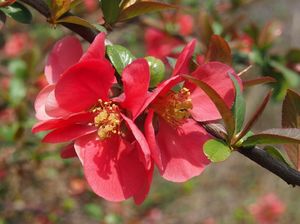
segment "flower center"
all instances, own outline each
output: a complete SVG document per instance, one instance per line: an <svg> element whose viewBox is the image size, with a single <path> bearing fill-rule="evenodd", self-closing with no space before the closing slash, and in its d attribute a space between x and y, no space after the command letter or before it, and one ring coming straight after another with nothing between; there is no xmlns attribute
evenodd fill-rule
<svg viewBox="0 0 300 224"><path fill-rule="evenodd" d="M119 109L119 107L115 104L110 101L106 102L101 101L103 100L98 100L98 105L93 108L92 112L97 114L94 118L94 123L93 123L98 129L97 133L101 141L107 138L112 136L114 134L120 134L120 129L121 117Z"/></svg>
<svg viewBox="0 0 300 224"><path fill-rule="evenodd" d="M156 113L157 113L166 121L173 126L177 126L181 125L184 121L186 119L190 116L190 111L192 108L192 102L190 96L190 92L187 88L183 88L178 92L170 91L164 96L160 97L156 100L152 106Z"/></svg>

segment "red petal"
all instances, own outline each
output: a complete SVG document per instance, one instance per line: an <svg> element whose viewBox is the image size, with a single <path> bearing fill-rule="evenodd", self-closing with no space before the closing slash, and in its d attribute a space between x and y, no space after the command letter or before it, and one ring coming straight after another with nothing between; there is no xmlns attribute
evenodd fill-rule
<svg viewBox="0 0 300 224"><path fill-rule="evenodd" d="M65 142L72 141L82 136L87 135L96 131L97 130L96 127L92 126L84 125L74 124L69 126L57 129L53 131L52 131L45 136L42 141L44 142L51 143L60 143Z"/></svg>
<svg viewBox="0 0 300 224"><path fill-rule="evenodd" d="M85 60L94 59L103 60L105 57L105 33L102 32L98 34L90 46L87 51L82 57L80 60L82 61Z"/></svg>
<svg viewBox="0 0 300 224"><path fill-rule="evenodd" d="M134 123L131 119L127 118L126 116L122 114L122 118L124 119L139 145L140 150L141 148L142 154L142 161L147 169L150 169L151 165L151 163L150 150L146 140L143 134Z"/></svg>
<svg viewBox="0 0 300 224"><path fill-rule="evenodd" d="M133 196L144 186L147 181L147 172L143 164L139 160L138 152L130 143L126 142L118 136L115 136L104 141L99 141L95 139L95 136L91 135L78 139L75 143L75 147L83 159L83 163L85 175L89 184L95 193L109 201L121 201Z"/></svg>
<svg viewBox="0 0 300 224"><path fill-rule="evenodd" d="M141 112L141 108L146 99L149 86L150 79L150 75L149 66L145 59L137 59L125 68L122 73L122 79L124 87L125 99L122 106L127 109L131 112L134 120Z"/></svg>
<svg viewBox="0 0 300 224"><path fill-rule="evenodd" d="M151 186L153 176L154 166L152 162L150 169L146 174L147 178L147 180L141 188L134 196L134 202L138 205L142 203L144 201L148 194Z"/></svg>
<svg viewBox="0 0 300 224"><path fill-rule="evenodd" d="M189 74L189 64L191 60L195 48L196 42L196 41L194 38L192 41L187 44L180 54L177 60L172 76L183 74Z"/></svg>
<svg viewBox="0 0 300 224"><path fill-rule="evenodd" d="M45 75L47 80L50 84L58 82L57 81L63 72L64 72L70 67L79 61L79 60L82 55L82 49L80 41L75 37L73 36L68 36L57 42L50 53L48 57L47 64L45 68Z"/></svg>
<svg viewBox="0 0 300 224"><path fill-rule="evenodd" d="M176 182L183 182L188 180L195 176L201 174L204 169L209 163L209 161L206 157L203 152L203 144L212 137L201 127L197 123L191 119L189 119L181 126L176 129L172 127L161 118L159 121L159 131L157 135L157 143L160 150L163 166L163 170L160 170L161 174L165 179Z"/></svg>
<svg viewBox="0 0 300 224"><path fill-rule="evenodd" d="M166 57L172 55L172 51L177 47L183 44L183 42L169 35L165 32L163 32L157 29L151 28L147 28L145 34L145 38L147 55L150 55L161 59L166 62Z"/></svg>
<svg viewBox="0 0 300 224"><path fill-rule="evenodd" d="M174 76L170 78L161 83L152 93L148 94L147 98L144 103L140 110L140 111L144 111L146 107L148 107L150 103L152 103L159 95L163 95L167 93L170 89L180 82L181 82L182 78L183 77L178 76Z"/></svg>
<svg viewBox="0 0 300 224"><path fill-rule="evenodd" d="M65 159L70 158L77 157L77 155L75 151L74 144L75 143L72 143L63 148L60 154L61 156L61 158Z"/></svg>
<svg viewBox="0 0 300 224"><path fill-rule="evenodd" d="M210 62L199 67L192 75L196 77L210 85L213 89L217 91L218 93L224 100L229 107L231 107L234 101L235 94L235 90L232 81L229 76L228 72L235 74L232 68L225 64L217 62ZM222 118L221 117L217 109L214 104L210 99L208 95L206 95L204 91L199 88L195 88L191 95L192 102L193 106L191 113L194 119L198 121L209 121L214 120Z"/></svg>
<svg viewBox="0 0 300 224"><path fill-rule="evenodd" d="M55 96L55 89L52 89L54 90L50 92L47 98L47 100L45 106L45 110L46 114L47 114L53 118L62 117L67 117L71 115L72 113L69 111L64 110L64 109L59 106L57 100Z"/></svg>
<svg viewBox="0 0 300 224"><path fill-rule="evenodd" d="M48 130L60 128L67 126L71 124L86 124L93 121L94 116L96 116L89 112L87 113L82 113L74 114L71 116L65 119L56 119L46 120L38 123L32 128L32 132L35 133Z"/></svg>
<svg viewBox="0 0 300 224"><path fill-rule="evenodd" d="M36 118L40 120L44 120L51 119L51 117L47 114L45 110L45 106L47 99L49 95L53 90L55 87L55 85L49 85L47 86L41 90L39 94L37 96L34 105L36 113Z"/></svg>
<svg viewBox="0 0 300 224"><path fill-rule="evenodd" d="M111 65L105 61L97 60L88 60L77 64L72 67L64 73L62 77L59 81L56 86L55 93L55 97L58 103L59 107L65 110L72 112L78 112L85 111L89 109L97 103L98 99L107 100L108 98L108 94L114 80L114 70Z"/></svg>
<svg viewBox="0 0 300 224"><path fill-rule="evenodd" d="M144 126L145 132L145 136L147 140L149 147L151 151L151 155L156 164L160 170L163 170L162 160L160 150L157 144L156 139L155 133L152 120L153 120L154 113L153 109L149 109L149 111L147 117L145 121L145 128Z"/></svg>

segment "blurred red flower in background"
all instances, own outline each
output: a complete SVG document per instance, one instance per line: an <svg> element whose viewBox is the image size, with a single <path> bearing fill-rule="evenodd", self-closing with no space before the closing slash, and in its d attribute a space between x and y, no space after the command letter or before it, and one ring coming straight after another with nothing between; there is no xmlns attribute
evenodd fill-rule
<svg viewBox="0 0 300 224"><path fill-rule="evenodd" d="M170 57L176 57L176 54L172 51L176 48L183 45L184 43L183 41L176 38L167 33L162 31L155 28L147 28L145 34L145 43L147 55L153 56L158 58L164 61L164 62L168 61L165 59L169 56Z"/></svg>
<svg viewBox="0 0 300 224"><path fill-rule="evenodd" d="M86 8L89 12L91 12L95 11L98 7L99 1L97 0L84 0L84 4Z"/></svg>
<svg viewBox="0 0 300 224"><path fill-rule="evenodd" d="M285 204L273 193L269 193L261 198L254 204L250 205L249 210L259 224L275 224L283 214L285 211Z"/></svg>
<svg viewBox="0 0 300 224"><path fill-rule="evenodd" d="M7 41L4 46L4 53L9 57L14 57L18 56L24 52L24 50L29 49L31 44L31 41L29 35L26 33L14 33L16 34L12 34Z"/></svg>
<svg viewBox="0 0 300 224"><path fill-rule="evenodd" d="M177 57L179 54L173 51L177 49L176 48L184 45L185 43L183 39L173 36L167 32L154 28L147 28L144 36L145 40L146 50L148 55L156 57L166 62L166 57ZM193 17L189 15L183 14L179 14L174 16L170 14L164 14L166 24L167 23L171 23L177 28L176 32L180 35L185 36L192 34L194 25Z"/></svg>

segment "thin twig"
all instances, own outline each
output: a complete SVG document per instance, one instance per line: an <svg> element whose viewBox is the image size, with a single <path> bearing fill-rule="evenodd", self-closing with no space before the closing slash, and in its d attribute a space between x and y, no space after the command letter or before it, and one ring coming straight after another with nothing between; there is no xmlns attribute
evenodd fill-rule
<svg viewBox="0 0 300 224"><path fill-rule="evenodd" d="M269 154L264 150L256 146L257 147L247 148L241 147L237 149L237 151L246 157L260 165L262 167L268 170L279 177L283 180L289 184L293 186L300 186L300 172L288 166L288 165L281 161L276 159ZM223 141L224 139L220 133L224 133L224 129L222 128L219 129L217 125L211 124L202 124L202 125L206 130L208 132L213 136L220 139L220 137Z"/></svg>
<svg viewBox="0 0 300 224"><path fill-rule="evenodd" d="M97 32L96 30L92 30L86 27L75 24L67 23L61 23L63 26L67 28L81 36L82 38L91 43L93 41L97 34ZM51 14L51 13L46 3L42 0L19 0L22 2L30 6L36 10L41 14L48 19L50 18ZM67 13L66 15L72 15L71 13Z"/></svg>

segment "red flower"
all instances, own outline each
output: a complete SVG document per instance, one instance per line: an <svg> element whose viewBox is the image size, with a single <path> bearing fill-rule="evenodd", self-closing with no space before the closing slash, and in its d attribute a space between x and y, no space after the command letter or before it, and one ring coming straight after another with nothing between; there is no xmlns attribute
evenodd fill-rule
<svg viewBox="0 0 300 224"><path fill-rule="evenodd" d="M138 59L125 68L122 75L122 79L124 87L124 96L116 98L110 98L110 90L115 80L113 67L105 58L104 34L99 34L86 53L79 59L81 47L75 47L80 43L74 38L65 39L55 46L49 57L45 73L50 85L41 91L36 101L37 117L43 120L33 128L33 132L51 130L42 141L51 143L72 142L61 154L65 157L77 155L83 164L86 179L95 193L108 200L120 201L133 196L136 203L141 203L148 193L152 177L153 167L149 148L145 138L141 132L129 117L137 117L142 111L142 106L146 98L150 78L148 62L144 59Z"/></svg>
<svg viewBox="0 0 300 224"><path fill-rule="evenodd" d="M24 50L30 48L31 43L30 40L30 39L27 33L14 33L5 44L4 49L5 54L9 57L16 57L20 55L20 54L24 52Z"/></svg>
<svg viewBox="0 0 300 224"><path fill-rule="evenodd" d="M145 135L149 145L153 159L158 167L161 174L165 179L177 182L183 182L201 173L209 162L203 152L202 146L208 139L212 138L203 128L196 123L196 121L210 121L218 119L221 117L215 106L208 96L200 89L185 80L180 75L189 73L188 65L195 47L195 40L187 45L178 58L172 77L160 84L157 88L148 98L144 106L149 108L149 112L145 124ZM234 99L234 87L230 78L227 72L235 73L228 65L217 62L211 62L199 66L191 75L205 82L215 89L228 105L228 108L232 106ZM183 87L177 92L170 89L182 81L184 81Z"/></svg>
<svg viewBox="0 0 300 224"><path fill-rule="evenodd" d="M269 193L260 199L256 203L251 205L249 209L251 213L255 218L259 224L275 224L284 212L285 210L285 206L283 202L273 193Z"/></svg>
<svg viewBox="0 0 300 224"><path fill-rule="evenodd" d="M176 21L179 26L179 31L180 35L185 36L191 35L193 33L194 25L194 21L192 16L187 14L179 14Z"/></svg>
<svg viewBox="0 0 300 224"><path fill-rule="evenodd" d="M84 4L86 8L89 12L91 12L95 11L98 7L98 1L96 0L84 0Z"/></svg>
<svg viewBox="0 0 300 224"><path fill-rule="evenodd" d="M166 62L166 57L172 57L177 55L172 51L176 48L183 45L183 41L179 40L178 39L173 37L167 33L154 28L148 28L145 33L145 39L146 49L147 55L153 56L158 58Z"/></svg>

